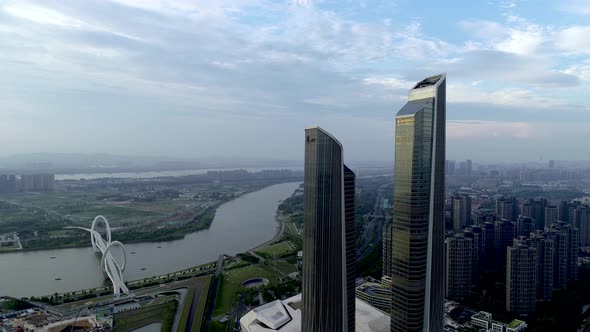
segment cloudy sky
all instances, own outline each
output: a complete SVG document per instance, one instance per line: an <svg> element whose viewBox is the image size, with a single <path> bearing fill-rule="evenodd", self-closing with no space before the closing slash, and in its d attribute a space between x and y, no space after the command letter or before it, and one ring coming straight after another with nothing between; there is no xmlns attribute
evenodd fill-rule
<svg viewBox="0 0 590 332"><path fill-rule="evenodd" d="M590 159L590 0L467 1L361 0L298 0L289 2L258 0L156 0L20 1L0 0L0 155L35 152L98 152L133 155L256 157L299 161L303 155L303 128L320 124L342 141L348 161L393 159L394 115L405 102L407 91L415 81L432 74L446 72L448 76L447 135L447 158L486 161L513 161L546 159Z"/></svg>

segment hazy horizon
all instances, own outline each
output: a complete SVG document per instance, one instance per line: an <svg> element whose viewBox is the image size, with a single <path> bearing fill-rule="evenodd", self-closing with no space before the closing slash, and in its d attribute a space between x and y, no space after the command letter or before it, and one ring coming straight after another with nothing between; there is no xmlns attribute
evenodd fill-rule
<svg viewBox="0 0 590 332"><path fill-rule="evenodd" d="M42 152L87 153L195 158L202 156L257 159L302 160L304 128L315 124L327 129L343 143L347 161L393 160L394 115L405 102L408 90L418 79L446 71L448 79L447 134L447 159L501 162L581 159L590 152L586 137L590 108L586 97L590 87L589 2L576 0L558 2L502 1L468 5L454 1L427 5L409 1L322 1L302 0L279 2L260 0L235 1L127 0L64 2L50 1L3 1L0 5L0 116L1 155Z"/></svg>

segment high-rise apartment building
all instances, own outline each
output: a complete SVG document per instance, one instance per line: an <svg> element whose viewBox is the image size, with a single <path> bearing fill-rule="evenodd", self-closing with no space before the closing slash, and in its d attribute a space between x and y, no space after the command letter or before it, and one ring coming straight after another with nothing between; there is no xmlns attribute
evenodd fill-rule
<svg viewBox="0 0 590 332"><path fill-rule="evenodd" d="M392 275L392 298L391 331L425 331L438 332L443 331L445 278L444 255L444 188L446 101L446 75L436 75L425 79L416 84L409 92L408 103L397 113L395 121L395 164L393 206Z"/></svg>
<svg viewBox="0 0 590 332"><path fill-rule="evenodd" d="M550 205L545 207L545 220L544 227L547 227L557 222L558 220L558 211L557 206L553 205Z"/></svg>
<svg viewBox="0 0 590 332"><path fill-rule="evenodd" d="M446 160L445 167L445 171L446 175L450 175L451 176L455 175L455 168L456 162L453 160Z"/></svg>
<svg viewBox="0 0 590 332"><path fill-rule="evenodd" d="M514 223L509 220L504 219L502 220L496 221L495 226L495 270L500 271L504 270L506 262L506 253L507 247L513 243L513 240L516 236L516 228Z"/></svg>
<svg viewBox="0 0 590 332"><path fill-rule="evenodd" d="M20 185L19 189L22 191L54 191L55 178L54 174L24 174L20 176Z"/></svg>
<svg viewBox="0 0 590 332"><path fill-rule="evenodd" d="M506 311L513 312L523 315L529 314L534 312L536 308L537 280L537 250L527 245L525 239L515 239L513 246L507 247L506 264Z"/></svg>
<svg viewBox="0 0 590 332"><path fill-rule="evenodd" d="M537 250L537 301L547 301L551 300L553 291L553 273L554 251L554 244L553 240L549 239L543 231L533 232L527 240L527 244Z"/></svg>
<svg viewBox="0 0 590 332"><path fill-rule="evenodd" d="M472 270L472 282L474 285L478 283L479 277L481 273L485 270L485 265L484 267L485 259L484 253L485 247L484 248L483 229L479 226L470 226L464 230L464 237L472 239L473 243L473 256L472 261L473 265Z"/></svg>
<svg viewBox="0 0 590 332"><path fill-rule="evenodd" d="M569 223L569 209L570 205L568 201L566 201L562 200L561 202L560 200L557 206L557 220L560 221L564 222Z"/></svg>
<svg viewBox="0 0 590 332"><path fill-rule="evenodd" d="M529 237L531 232L534 230L534 221L533 219L528 217L520 216L517 221L516 226L517 232L516 230L516 235L519 236Z"/></svg>
<svg viewBox="0 0 590 332"><path fill-rule="evenodd" d="M466 175L467 177L471 177L472 175L472 160L466 160Z"/></svg>
<svg viewBox="0 0 590 332"><path fill-rule="evenodd" d="M573 226L579 229L580 245L582 247L586 247L590 246L590 207L582 205L575 208L573 212L573 223L572 221Z"/></svg>
<svg viewBox="0 0 590 332"><path fill-rule="evenodd" d="M8 188L9 192L15 192L17 189L17 179L15 175L8 175Z"/></svg>
<svg viewBox="0 0 590 332"><path fill-rule="evenodd" d="M508 198L498 198L496 201L496 215L499 220L504 219L512 221L516 221L518 213L518 206L517 201L515 197Z"/></svg>
<svg viewBox="0 0 590 332"><path fill-rule="evenodd" d="M579 247L580 235L578 229L564 222L558 222L557 225L552 225L551 228L552 230L561 232L567 234L567 281L574 281L578 279L578 266L577 262L579 254Z"/></svg>
<svg viewBox="0 0 590 332"><path fill-rule="evenodd" d="M473 277L473 252L474 246L473 239L465 236L460 232L446 238L446 298L453 300L463 300L468 294L471 288Z"/></svg>
<svg viewBox="0 0 590 332"><path fill-rule="evenodd" d="M578 274L578 269L577 262L579 247L579 233L578 229L568 224L561 222L550 225L546 229L547 237L553 240L554 244L554 289L566 289L568 280L569 281L577 280Z"/></svg>
<svg viewBox="0 0 590 332"><path fill-rule="evenodd" d="M493 213L489 213L477 212L479 213L472 214L472 222L473 224L482 226L485 222L492 222L492 223L496 221L496 215Z"/></svg>
<svg viewBox="0 0 590 332"><path fill-rule="evenodd" d="M457 195L452 197L452 203L453 229L459 231L466 227L471 225L471 197L464 195Z"/></svg>
<svg viewBox="0 0 590 332"><path fill-rule="evenodd" d="M7 175L0 174L0 193L7 192L9 191L8 184L8 179Z"/></svg>
<svg viewBox="0 0 590 332"><path fill-rule="evenodd" d="M535 211L534 200L530 199L527 199L524 203L522 207L521 214L521 216L526 217L533 219L535 219Z"/></svg>
<svg viewBox="0 0 590 332"><path fill-rule="evenodd" d="M487 273L496 271L496 252L495 247L496 237L495 222L485 222L482 227L484 253L483 257L484 261L483 265L484 267L483 272Z"/></svg>
<svg viewBox="0 0 590 332"><path fill-rule="evenodd" d="M549 237L554 243L554 250L553 273L553 289L567 289L567 239L565 235L558 232L550 232Z"/></svg>
<svg viewBox="0 0 590 332"><path fill-rule="evenodd" d="M304 208L302 314L302 332L329 331L355 331L355 287L354 209L354 173L344 165L342 146L331 134L318 127L305 130Z"/></svg>
<svg viewBox="0 0 590 332"><path fill-rule="evenodd" d="M546 199L542 198L534 201L535 212L533 219L535 219L535 228L538 230L544 230L545 224L545 209L547 205L548 204Z"/></svg>

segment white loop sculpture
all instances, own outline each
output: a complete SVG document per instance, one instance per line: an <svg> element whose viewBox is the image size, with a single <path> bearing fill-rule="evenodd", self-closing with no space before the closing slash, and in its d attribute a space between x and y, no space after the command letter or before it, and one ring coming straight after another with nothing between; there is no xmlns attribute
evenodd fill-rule
<svg viewBox="0 0 590 332"><path fill-rule="evenodd" d="M91 241L93 249L97 252L101 252L102 254L100 265L113 284L114 295L119 296L122 292L128 294L129 290L124 283L123 276L123 271L126 265L126 253L124 245L118 241L111 242L111 231L110 226L107 220L104 216L100 215L94 218L91 229L81 228L91 233ZM116 261L110 251L113 246L120 247L123 253L123 261L121 265ZM104 222L107 240L105 241L102 236L95 228L98 221Z"/></svg>
<svg viewBox="0 0 590 332"><path fill-rule="evenodd" d="M102 221L105 226L105 230L107 238L107 243L111 243L111 231L110 226L107 220L104 216L100 215L96 216L92 223L91 227L91 231L92 235L94 233L97 222L102 220ZM91 236L91 241L93 248L97 253L99 250L96 245L96 243L94 235ZM100 234L97 235L100 236Z"/></svg>

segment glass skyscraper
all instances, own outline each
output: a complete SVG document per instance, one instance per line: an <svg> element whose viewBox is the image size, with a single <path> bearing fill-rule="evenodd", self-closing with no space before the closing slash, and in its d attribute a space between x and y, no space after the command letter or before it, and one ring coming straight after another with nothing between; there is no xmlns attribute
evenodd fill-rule
<svg viewBox="0 0 590 332"><path fill-rule="evenodd" d="M418 331L443 332L445 279L444 254L444 193L446 90L446 76L443 74L429 77L419 82L410 90L407 104L397 113L395 121L395 164L393 206L393 228L391 273L392 291L391 331Z"/></svg>
<svg viewBox="0 0 590 332"><path fill-rule="evenodd" d="M338 332L355 330L355 250L354 207L355 175L343 162L342 145L329 133L318 127L305 130L304 206L303 259L302 320L302 332Z"/></svg>

